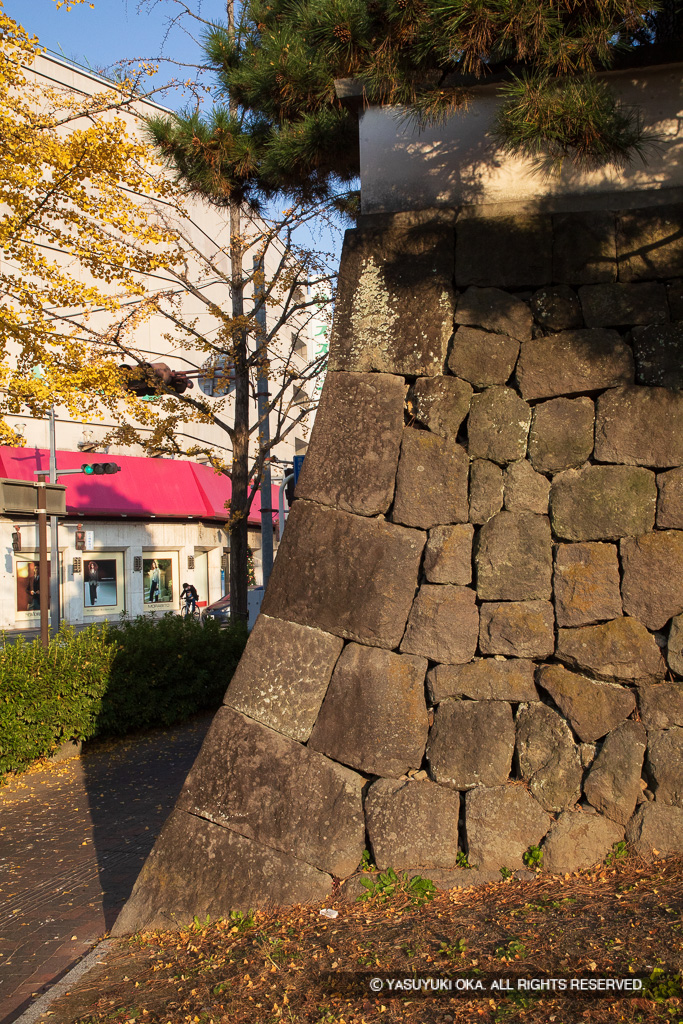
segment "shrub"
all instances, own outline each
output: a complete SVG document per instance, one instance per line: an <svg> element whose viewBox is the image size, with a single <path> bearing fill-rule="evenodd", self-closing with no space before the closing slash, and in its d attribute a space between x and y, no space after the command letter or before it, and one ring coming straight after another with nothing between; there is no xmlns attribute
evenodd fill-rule
<svg viewBox="0 0 683 1024"><path fill-rule="evenodd" d="M50 753L62 742L118 734L154 726L174 724L201 710L218 706L246 643L246 629L241 624L222 629L212 620L205 625L170 614L160 619L143 617L114 626L91 626L78 633L65 624L46 650L37 639L30 643L22 639L0 646L0 778L9 771L21 770L37 758Z"/></svg>

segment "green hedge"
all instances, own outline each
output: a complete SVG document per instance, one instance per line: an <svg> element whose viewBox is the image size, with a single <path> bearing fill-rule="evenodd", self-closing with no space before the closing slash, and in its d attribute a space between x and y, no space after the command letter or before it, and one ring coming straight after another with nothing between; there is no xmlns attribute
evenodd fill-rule
<svg viewBox="0 0 683 1024"><path fill-rule="evenodd" d="M246 628L240 624L223 629L212 619L205 624L171 614L159 619L143 617L116 625L91 626L77 633L70 627L64 626L45 651L39 640L7 642L0 648L0 778L9 771L22 770L36 758L50 753L64 741L120 734L155 726L176 724L195 712L219 705L246 643Z"/></svg>

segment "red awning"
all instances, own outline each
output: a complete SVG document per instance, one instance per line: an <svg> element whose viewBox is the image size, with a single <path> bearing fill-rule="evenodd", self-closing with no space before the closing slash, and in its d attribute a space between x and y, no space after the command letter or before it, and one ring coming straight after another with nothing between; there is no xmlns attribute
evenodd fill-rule
<svg viewBox="0 0 683 1024"><path fill-rule="evenodd" d="M114 461L122 468L117 474L97 476L73 475L59 477L58 482L66 485L66 505L68 513L95 516L119 516L227 520L225 504L231 497L231 483L227 477L216 473L209 467L186 461L63 451L57 451L57 469L75 469L86 463ZM49 452L44 449L0 446L0 476L12 479L37 480L33 470L49 468ZM249 524L260 525L260 492L254 498L249 516ZM277 509L277 488L272 488L272 507Z"/></svg>

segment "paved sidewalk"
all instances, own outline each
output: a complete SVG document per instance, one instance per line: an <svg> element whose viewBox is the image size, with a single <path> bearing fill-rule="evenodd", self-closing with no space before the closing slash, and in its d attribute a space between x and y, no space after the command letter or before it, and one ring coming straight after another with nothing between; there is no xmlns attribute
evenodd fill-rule
<svg viewBox="0 0 683 1024"><path fill-rule="evenodd" d="M203 715L180 727L94 745L83 757L54 763L20 776L0 790L0 1024L8 1024L74 964L111 928L163 823L171 809L211 722L212 715Z"/></svg>

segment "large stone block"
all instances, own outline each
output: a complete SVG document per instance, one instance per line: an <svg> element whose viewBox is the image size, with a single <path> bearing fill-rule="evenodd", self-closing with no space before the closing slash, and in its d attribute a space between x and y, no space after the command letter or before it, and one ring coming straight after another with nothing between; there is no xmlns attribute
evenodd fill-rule
<svg viewBox="0 0 683 1024"><path fill-rule="evenodd" d="M524 215L508 217L480 217L465 211L460 214L456 223L456 282L459 287L470 285L486 286L493 284L503 288L537 287L550 282L552 270L552 222L549 215Z"/></svg>
<svg viewBox="0 0 683 1024"><path fill-rule="evenodd" d="M634 379L634 363L632 350L621 339L617 331L597 328L562 332L523 343L517 365L516 375L523 398L529 400L574 394L632 383Z"/></svg>
<svg viewBox="0 0 683 1024"><path fill-rule="evenodd" d="M683 393L656 387L631 386L619 388L600 396L597 401L594 455L597 461L622 463L659 468L677 467L683 464Z"/></svg>
<svg viewBox="0 0 683 1024"><path fill-rule="evenodd" d="M592 400L584 396L575 399L559 398L540 403L534 407L528 447L530 461L538 472L555 472L580 466L592 455L594 440L594 406Z"/></svg>
<svg viewBox="0 0 683 1024"><path fill-rule="evenodd" d="M131 895L110 933L118 936L146 930L179 930L189 924L194 917L227 918L232 911L321 900L331 892L333 884L331 876L290 855L259 844L217 824L176 809L171 814L137 879Z"/></svg>
<svg viewBox="0 0 683 1024"><path fill-rule="evenodd" d="M640 620L651 630L661 629L672 617L683 612L683 531L668 530L656 532L621 540L620 551L622 570L622 595L624 612Z"/></svg>
<svg viewBox="0 0 683 1024"><path fill-rule="evenodd" d="M450 526L438 526L430 529L423 565L423 569L428 582L438 584L452 584L464 587L472 582L472 545L474 529L470 523Z"/></svg>
<svg viewBox="0 0 683 1024"><path fill-rule="evenodd" d="M568 665L581 671L586 671L600 679L611 681L654 681L664 677L666 666L654 637L638 620L626 616L598 625L558 630L557 657Z"/></svg>
<svg viewBox="0 0 683 1024"><path fill-rule="evenodd" d="M246 648L228 689L224 703L260 723L301 742L307 741L325 695L333 669L343 645L341 638L310 627L261 615L257 618Z"/></svg>
<svg viewBox="0 0 683 1024"><path fill-rule="evenodd" d="M364 828L361 793L364 778L316 752L259 724L228 707L218 711L177 802L177 808L214 822L260 844L293 856L323 871L342 877L356 869L363 850Z"/></svg>
<svg viewBox="0 0 683 1024"><path fill-rule="evenodd" d="M673 617L669 632L667 651L667 659L669 667L672 671L683 676L683 615Z"/></svg>
<svg viewBox="0 0 683 1024"><path fill-rule="evenodd" d="M424 681L427 668L426 660L349 643L344 650L335 668L326 697L309 741L309 747L333 759L370 774L397 777L421 764L428 732L428 722L424 691Z"/></svg>
<svg viewBox="0 0 683 1024"><path fill-rule="evenodd" d="M400 648L403 653L419 655L438 662L456 664L468 662L475 654L479 629L479 616L474 589L459 586L423 584L419 590L409 616L407 627Z"/></svg>
<svg viewBox="0 0 683 1024"><path fill-rule="evenodd" d="M636 284L614 283L588 284L578 289L585 322L588 327L607 327L630 326L636 324L666 323L670 319L665 285L654 282Z"/></svg>
<svg viewBox="0 0 683 1024"><path fill-rule="evenodd" d="M523 867L523 855L531 845L539 845L551 822L550 816L523 786L510 784L493 788L479 788L468 791L465 798L465 821L469 862L481 868L505 866L512 869Z"/></svg>
<svg viewBox="0 0 683 1024"><path fill-rule="evenodd" d="M673 726L683 727L683 682L666 682L646 685L638 687L638 699L641 721L648 731L658 729L667 729Z"/></svg>
<svg viewBox="0 0 683 1024"><path fill-rule="evenodd" d="M651 785L657 801L672 806L683 807L683 728L674 726L666 730L651 730L648 736L647 761L647 770L652 781Z"/></svg>
<svg viewBox="0 0 683 1024"><path fill-rule="evenodd" d="M551 873L564 874L588 869L605 860L615 844L623 839L624 829L613 821L603 817L578 811L564 811L554 823L543 844L543 865L545 870Z"/></svg>
<svg viewBox="0 0 683 1024"><path fill-rule="evenodd" d="M550 492L550 517L554 534L561 539L573 541L612 540L642 534L654 527L657 491L654 473L639 467L611 465L606 467L589 465L579 470L570 469L557 474L553 479Z"/></svg>
<svg viewBox="0 0 683 1024"><path fill-rule="evenodd" d="M674 323L635 328L632 333L634 353L636 364L636 384L665 387L680 390L683 386L683 323Z"/></svg>
<svg viewBox="0 0 683 1024"><path fill-rule="evenodd" d="M458 297L455 315L456 324L474 326L502 335L506 335L519 342L530 340L533 321L533 317L527 305L514 295L493 287L483 288L471 287Z"/></svg>
<svg viewBox="0 0 683 1024"><path fill-rule="evenodd" d="M584 793L590 804L607 817L623 826L627 824L635 810L637 801L641 794L641 774L648 736L640 722L625 721L608 735L584 782Z"/></svg>
<svg viewBox="0 0 683 1024"><path fill-rule="evenodd" d="M291 511L262 606L262 612L267 615L316 627L326 632L390 649L399 646L413 599L426 534L376 519L362 518L297 499Z"/></svg>
<svg viewBox="0 0 683 1024"><path fill-rule="evenodd" d="M389 374L327 373L309 449L297 485L297 496L363 515L374 515L386 512L392 502L401 441L403 431L405 386L403 379Z"/></svg>
<svg viewBox="0 0 683 1024"><path fill-rule="evenodd" d="M448 697L465 697L475 701L506 701L512 703L537 701L539 697L534 682L535 664L529 659L482 658L463 665L437 665L428 672L427 681L430 698L433 703L438 703Z"/></svg>
<svg viewBox="0 0 683 1024"><path fill-rule="evenodd" d="M469 460L463 448L428 431L406 428L404 431L396 484L396 492L392 515L394 522L426 529L436 525L468 522L469 515L468 489Z"/></svg>
<svg viewBox="0 0 683 1024"><path fill-rule="evenodd" d="M651 861L657 857L665 857L683 853L683 809L666 805L658 802L641 804L627 827L625 837L632 851L639 857L646 861Z"/></svg>
<svg viewBox="0 0 683 1024"><path fill-rule="evenodd" d="M553 215L554 242L553 249L553 281L576 285L617 280L616 239L615 214L593 211L589 213L566 213Z"/></svg>
<svg viewBox="0 0 683 1024"><path fill-rule="evenodd" d="M471 462L470 472L469 501L470 505L469 518L472 523L479 524L484 523L501 510L503 503L504 486L502 470L496 463L482 459L475 459Z"/></svg>
<svg viewBox="0 0 683 1024"><path fill-rule="evenodd" d="M487 601L525 601L551 598L552 561L552 548L550 526L547 517L527 512L514 512L502 511L481 526L475 545L475 575L478 598Z"/></svg>
<svg viewBox="0 0 683 1024"><path fill-rule="evenodd" d="M560 665L542 666L537 677L538 685L545 689L562 713L570 722L576 734L582 742L592 743L611 732L634 712L636 704L633 692L625 687L609 682L597 682L570 671Z"/></svg>
<svg viewBox="0 0 683 1024"><path fill-rule="evenodd" d="M519 460L508 465L505 470L504 479L504 502L506 510L515 513L535 513L547 516L550 484L546 477L535 471L528 460Z"/></svg>
<svg viewBox="0 0 683 1024"><path fill-rule="evenodd" d="M416 421L447 440L455 441L461 425L468 414L473 390L467 382L453 377L440 376L436 377L420 377L409 391L409 398Z"/></svg>
<svg viewBox="0 0 683 1024"><path fill-rule="evenodd" d="M468 425L468 447L470 458L487 459L503 464L522 458L526 455L527 440L531 419L531 409L512 389L504 387L492 387L481 393L474 395L471 404Z"/></svg>
<svg viewBox="0 0 683 1024"><path fill-rule="evenodd" d="M550 331L559 331L584 327L583 317L580 303L576 292L566 285L560 284L539 289L532 297L530 301L530 306L537 324Z"/></svg>
<svg viewBox="0 0 683 1024"><path fill-rule="evenodd" d="M448 368L458 377L479 387L487 387L493 385L504 385L512 374L519 352L519 342L507 335L488 332L477 328L462 326L456 332L451 351L448 357Z"/></svg>
<svg viewBox="0 0 683 1024"><path fill-rule="evenodd" d="M588 543L558 544L555 551L553 587L557 624L562 627L582 626L616 618L622 614L619 563L616 545L589 541Z"/></svg>
<svg viewBox="0 0 683 1024"><path fill-rule="evenodd" d="M441 869L453 868L456 863L458 848L459 795L428 780L414 781L379 779L370 786L365 803L367 831L375 863L380 870L391 867L397 870L417 867Z"/></svg>
<svg viewBox="0 0 683 1024"><path fill-rule="evenodd" d="M683 468L676 468L657 475L658 496L656 525L660 529L683 529Z"/></svg>
<svg viewBox="0 0 683 1024"><path fill-rule="evenodd" d="M480 607L479 649L482 654L503 655L519 658L543 658L552 655L555 646L553 605L548 601L535 600L516 602L484 602Z"/></svg>
<svg viewBox="0 0 683 1024"><path fill-rule="evenodd" d="M443 374L448 343L453 333L454 294L453 289L453 232L448 225L434 223L415 229L395 227L388 230L346 232L330 347L329 369L362 372L376 370L390 373L429 376Z"/></svg>
<svg viewBox="0 0 683 1024"><path fill-rule="evenodd" d="M546 811L557 812L574 803L580 796L583 771L579 751L567 724L558 713L543 704L536 702L519 710L516 721L516 757L521 776L528 784L531 792Z"/></svg>
<svg viewBox="0 0 683 1024"><path fill-rule="evenodd" d="M498 701L474 701L449 699L440 703L434 711L434 723L431 728L427 745L427 756L430 774L436 782L461 791L480 786L496 786L504 783L509 777L515 740L515 731L510 704Z"/></svg>
<svg viewBox="0 0 683 1024"><path fill-rule="evenodd" d="M683 272L683 239L681 235L681 206L648 208L619 212L617 220L617 250L620 281L648 280L680 276Z"/></svg>

